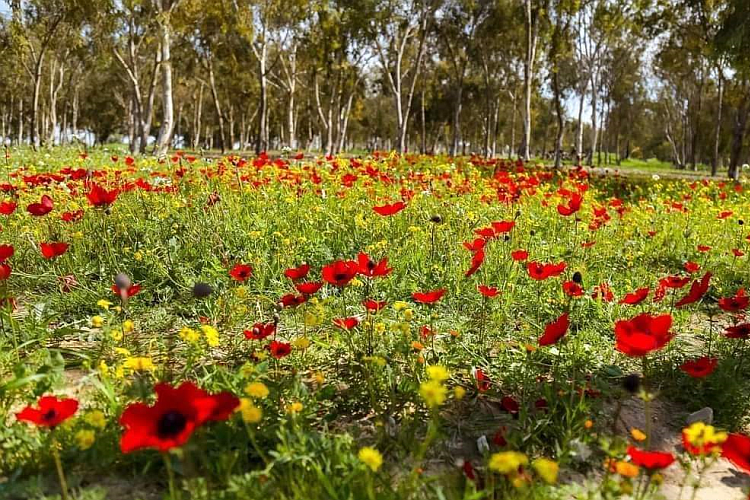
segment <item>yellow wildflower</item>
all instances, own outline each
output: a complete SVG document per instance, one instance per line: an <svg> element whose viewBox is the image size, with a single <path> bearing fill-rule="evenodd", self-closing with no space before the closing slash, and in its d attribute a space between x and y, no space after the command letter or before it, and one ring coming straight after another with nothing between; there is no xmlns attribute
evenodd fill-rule
<svg viewBox="0 0 750 500"><path fill-rule="evenodd" d="M249 396L258 399L265 399L269 394L269 390L266 385L261 382L251 382L245 387L244 392Z"/></svg>
<svg viewBox="0 0 750 500"><path fill-rule="evenodd" d="M105 416L103 412L98 410L94 410L86 414L84 418L85 422L91 426L101 430L106 426L106 420Z"/></svg>
<svg viewBox="0 0 750 500"><path fill-rule="evenodd" d="M517 473L519 468L528 464L528 459L526 455L522 453L514 451L504 451L492 455L488 464L490 469L501 474L507 475Z"/></svg>
<svg viewBox="0 0 750 500"><path fill-rule="evenodd" d="M383 460L380 452L375 449L371 447L364 447L359 450L358 457L360 461L361 461L375 473L382 465Z"/></svg>
<svg viewBox="0 0 750 500"><path fill-rule="evenodd" d="M200 338L200 334L194 330L188 327L183 327L179 332L179 337L184 340L193 343L197 342Z"/></svg>
<svg viewBox="0 0 750 500"><path fill-rule="evenodd" d="M559 466L557 462L546 458L537 458L532 464L532 466L542 480L548 484L556 484L559 470Z"/></svg>
<svg viewBox="0 0 750 500"><path fill-rule="evenodd" d="M642 442L646 440L647 438L646 434L639 429L635 428L633 428L630 433L632 438L636 441L638 442Z"/></svg>
<svg viewBox="0 0 750 500"><path fill-rule="evenodd" d="M93 430L81 429L76 433L75 438L78 446L81 450L85 450L91 447L95 440L95 433Z"/></svg>
<svg viewBox="0 0 750 500"><path fill-rule="evenodd" d="M240 398L240 405L237 410L240 411L244 422L254 424L260 422L262 418L262 409L254 405L254 404L250 399L246 398Z"/></svg>
<svg viewBox="0 0 750 500"><path fill-rule="evenodd" d="M462 400L466 393L466 391L464 388L460 386L456 386L455 388L454 386L454 398L457 400Z"/></svg>
<svg viewBox="0 0 750 500"><path fill-rule="evenodd" d="M287 405L286 405L285 409L288 414L295 415L300 412L301 412L303 408L304 408L302 403L298 402L294 402Z"/></svg>
<svg viewBox="0 0 750 500"><path fill-rule="evenodd" d="M448 371L445 367L438 365L427 366L426 370L428 377L432 380L443 382L448 379L450 375Z"/></svg>
<svg viewBox="0 0 750 500"><path fill-rule="evenodd" d="M422 383L420 386L420 394L428 406L433 408L443 404L447 395L447 388L440 382L436 380L430 380Z"/></svg>
<svg viewBox="0 0 750 500"><path fill-rule="evenodd" d="M126 359L123 366L134 371L151 371L155 370L155 365L150 357L131 357Z"/></svg>
<svg viewBox="0 0 750 500"><path fill-rule="evenodd" d="M101 300L97 301L97 306L98 306L106 310L110 309L108 308L113 305L112 302L108 301L104 299L99 299Z"/></svg>
<svg viewBox="0 0 750 500"><path fill-rule="evenodd" d="M91 324L93 327L100 328L102 327L104 323L104 319L100 316L99 317L98 315L91 318Z"/></svg>
<svg viewBox="0 0 750 500"><path fill-rule="evenodd" d="M211 347L215 347L219 345L219 335L217 330L213 327L209 325L202 325L200 329L203 333L205 335L207 344Z"/></svg>
<svg viewBox="0 0 750 500"><path fill-rule="evenodd" d="M300 337L292 342L292 345L297 348L303 350L309 348L310 344L310 340L308 338L304 337Z"/></svg>
<svg viewBox="0 0 750 500"><path fill-rule="evenodd" d="M124 333L130 333L134 331L134 325L133 321L129 320L125 320L122 324L122 328Z"/></svg>

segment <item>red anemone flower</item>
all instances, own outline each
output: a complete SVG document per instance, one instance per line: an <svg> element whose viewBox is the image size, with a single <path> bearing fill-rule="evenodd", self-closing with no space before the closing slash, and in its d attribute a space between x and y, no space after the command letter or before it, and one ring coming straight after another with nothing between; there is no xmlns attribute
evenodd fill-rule
<svg viewBox="0 0 750 500"><path fill-rule="evenodd" d="M342 329L347 330L351 330L356 327L359 323L358 318L354 317L349 317L347 318L337 318L333 320L334 325Z"/></svg>
<svg viewBox="0 0 750 500"><path fill-rule="evenodd" d="M261 340L266 338L274 334L276 330L276 324L272 322L270 323L257 323L253 325L252 329L248 330L244 330L243 335L244 333L245 338L251 340Z"/></svg>
<svg viewBox="0 0 750 500"><path fill-rule="evenodd" d="M10 266L8 264L4 263L0 263L0 281L2 281L6 280L10 277L12 270Z"/></svg>
<svg viewBox="0 0 750 500"><path fill-rule="evenodd" d="M577 283L573 281L567 281L563 283L562 287L565 294L571 297L580 297L584 295L584 289Z"/></svg>
<svg viewBox="0 0 750 500"><path fill-rule="evenodd" d="M711 250L711 247L706 245L699 245L698 244L697 249L699 252L707 252Z"/></svg>
<svg viewBox="0 0 750 500"><path fill-rule="evenodd" d="M378 262L374 262L366 253L360 252L357 260L359 269L358 270L359 274L370 278L389 275L393 269L388 267L388 259L385 258Z"/></svg>
<svg viewBox="0 0 750 500"><path fill-rule="evenodd" d="M740 288L734 296L719 299L718 304L721 309L728 312L738 312L746 308L750 301L750 297L746 296L744 288Z"/></svg>
<svg viewBox="0 0 750 500"><path fill-rule="evenodd" d="M513 398L509 396L504 396L501 400L501 405L502 409L511 414L515 416L519 414L520 407L519 403Z"/></svg>
<svg viewBox="0 0 750 500"><path fill-rule="evenodd" d="M674 276L668 276L660 280L660 286L667 288L671 288L676 289L684 287L690 281L690 277Z"/></svg>
<svg viewBox="0 0 750 500"><path fill-rule="evenodd" d="M52 242L48 243L41 243L40 248L42 256L46 259L53 259L64 254L69 248L69 244L62 242Z"/></svg>
<svg viewBox="0 0 750 500"><path fill-rule="evenodd" d="M392 204L388 204L381 206L374 206L373 209L376 213L382 216L388 216L396 214L406 208L406 204L401 201Z"/></svg>
<svg viewBox="0 0 750 500"><path fill-rule="evenodd" d="M45 215L50 212L53 208L53 202L51 198L47 195L42 195L40 203L35 203L28 205L27 210L31 215L37 216L41 216Z"/></svg>
<svg viewBox="0 0 750 500"><path fill-rule="evenodd" d="M379 311L385 307L387 303L386 301L377 301L373 299L368 299L362 302L364 306L368 312L374 313Z"/></svg>
<svg viewBox="0 0 750 500"><path fill-rule="evenodd" d="M529 255L528 251L521 249L520 249L512 252L511 251L511 256L514 261L525 261L527 260Z"/></svg>
<svg viewBox="0 0 750 500"><path fill-rule="evenodd" d="M507 233L513 229L515 225L515 221L500 221L498 222L492 222L491 224L493 228L496 235Z"/></svg>
<svg viewBox="0 0 750 500"><path fill-rule="evenodd" d="M286 294L280 298L280 304L284 307L296 307L306 302L308 298L303 294L298 296L293 294Z"/></svg>
<svg viewBox="0 0 750 500"><path fill-rule="evenodd" d="M251 266L244 264L237 264L229 271L229 275L234 279L239 282L243 282L247 280L251 276L253 271Z"/></svg>
<svg viewBox="0 0 750 500"><path fill-rule="evenodd" d="M291 353L291 345L292 344L273 340L275 341L271 341L267 348L272 356L276 359L281 359Z"/></svg>
<svg viewBox="0 0 750 500"><path fill-rule="evenodd" d="M569 314L566 312L545 327L544 334L539 339L539 345L544 346L551 345L559 341L567 332L570 324L569 319Z"/></svg>
<svg viewBox="0 0 750 500"><path fill-rule="evenodd" d="M718 362L717 358L710 358L706 356L693 360L687 361L680 366L680 369L692 377L697 378L703 378L711 374L716 369Z"/></svg>
<svg viewBox="0 0 750 500"><path fill-rule="evenodd" d="M552 277L556 277L563 273L567 266L565 262L561 262L558 264L545 264L533 261L531 262L527 262L527 272L532 279L540 281Z"/></svg>
<svg viewBox="0 0 750 500"><path fill-rule="evenodd" d="M209 420L225 420L239 404L239 400L228 393L211 395L188 380L176 388L167 383L159 383L153 388L158 398L152 407L140 402L129 405L120 417L120 423L125 429L120 442L121 452L126 453L145 448L153 448L163 452L184 445L195 430Z"/></svg>
<svg viewBox="0 0 750 500"><path fill-rule="evenodd" d="M469 277L476 273L479 269L483 263L486 255L484 249L480 249L472 255L471 264L470 268L465 272L465 277Z"/></svg>
<svg viewBox="0 0 750 500"><path fill-rule="evenodd" d="M684 264L684 267L687 272L692 274L698 272L700 269L700 265L697 263L690 261L689 261Z"/></svg>
<svg viewBox="0 0 750 500"><path fill-rule="evenodd" d="M0 246L0 262L3 262L10 258L14 255L14 246L12 245L7 244L3 244L1 245Z"/></svg>
<svg viewBox="0 0 750 500"><path fill-rule="evenodd" d="M83 218L84 212L83 208L75 211L70 212L65 212L61 215L61 219L65 222L75 222Z"/></svg>
<svg viewBox="0 0 750 500"><path fill-rule="evenodd" d="M728 326L725 332L725 336L728 338L743 339L750 339L750 323L744 323L729 327Z"/></svg>
<svg viewBox="0 0 750 500"><path fill-rule="evenodd" d="M117 295L122 297L123 295L127 298L133 297L141 291L142 287L138 284L131 284L126 290L122 290L116 285L118 284L113 284L111 288L112 292Z"/></svg>
<svg viewBox="0 0 750 500"><path fill-rule="evenodd" d="M414 292L411 297L417 302L423 304L431 304L435 303L441 299L446 292L444 288L426 292Z"/></svg>
<svg viewBox="0 0 750 500"><path fill-rule="evenodd" d="M629 446L627 452L631 459L633 464L651 471L663 469L668 467L675 461L675 457L670 452L649 451L641 450L633 446Z"/></svg>
<svg viewBox="0 0 750 500"><path fill-rule="evenodd" d="M113 189L109 191L95 183L92 183L89 191L86 195L91 204L96 207L105 207L111 205L116 200L119 193L119 189Z"/></svg>
<svg viewBox="0 0 750 500"><path fill-rule="evenodd" d="M357 274L359 270L359 266L357 262L353 261L343 261L339 260L327 265L322 268L322 276L325 281L335 286L342 287L346 286Z"/></svg>
<svg viewBox="0 0 750 500"><path fill-rule="evenodd" d="M654 316L647 313L643 313L629 320L621 320L616 322L615 326L616 348L621 352L632 357L640 357L665 346L674 336L670 331L672 323L672 318L670 314Z"/></svg>
<svg viewBox="0 0 750 500"><path fill-rule="evenodd" d="M486 244L486 240L482 238L477 238L472 241L463 242L464 247L471 252L476 252L484 249Z"/></svg>
<svg viewBox="0 0 750 500"><path fill-rule="evenodd" d="M39 427L45 427L54 428L75 414L78 408L78 400L67 398L59 399L54 396L44 396L39 399L37 404L38 408L27 406L15 416L20 421L24 421L32 423Z"/></svg>
<svg viewBox="0 0 750 500"><path fill-rule="evenodd" d="M308 275L310 268L309 264L303 264L298 267L286 269L284 273L285 276L293 281L297 281L303 279Z"/></svg>
<svg viewBox="0 0 750 500"><path fill-rule="evenodd" d="M484 296L490 298L497 296L501 292L499 292L498 288L485 285L479 285L477 288L480 293Z"/></svg>
<svg viewBox="0 0 750 500"><path fill-rule="evenodd" d="M651 290L647 287L637 289L633 292L627 294L620 300L619 304L636 305L644 301L648 296Z"/></svg>
<svg viewBox="0 0 750 500"><path fill-rule="evenodd" d="M557 208L558 214L565 216L569 216L579 211L583 200L583 197L578 193L574 193L569 197L566 205L558 204Z"/></svg>
<svg viewBox="0 0 750 500"><path fill-rule="evenodd" d="M722 445L722 456L744 471L746 474L750 474L750 436L734 433L733 434L729 434L727 439Z"/></svg>
<svg viewBox="0 0 750 500"><path fill-rule="evenodd" d="M710 272L707 272L700 281L694 279L688 294L675 304L675 307L682 307L699 301L707 291L709 286L712 275Z"/></svg>
<svg viewBox="0 0 750 500"><path fill-rule="evenodd" d="M10 215L15 211L17 207L17 203L13 202L5 201L0 203L0 214L5 215Z"/></svg>
<svg viewBox="0 0 750 500"><path fill-rule="evenodd" d="M323 286L323 282L306 282L304 283L299 283L295 285L295 287L299 293L306 295L312 295L318 292L321 287Z"/></svg>
<svg viewBox="0 0 750 500"><path fill-rule="evenodd" d="M489 377L485 374L481 368L476 368L475 373L475 377L477 384L477 388L479 392L486 392L489 388L491 384Z"/></svg>

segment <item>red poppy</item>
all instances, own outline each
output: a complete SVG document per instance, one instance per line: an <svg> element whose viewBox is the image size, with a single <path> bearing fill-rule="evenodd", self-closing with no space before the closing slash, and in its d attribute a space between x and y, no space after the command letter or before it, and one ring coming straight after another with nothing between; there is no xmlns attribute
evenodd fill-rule
<svg viewBox="0 0 750 500"><path fill-rule="evenodd" d="M0 214L5 215L10 215L15 211L17 207L17 203L10 201L5 201L1 203L0 204Z"/></svg>
<svg viewBox="0 0 750 500"><path fill-rule="evenodd" d="M284 273L285 276L293 281L297 281L303 279L308 275L310 268L309 264L303 264L298 267L286 269Z"/></svg>
<svg viewBox="0 0 750 500"><path fill-rule="evenodd" d="M80 209L75 211L69 212L65 212L61 215L61 219L65 222L75 222L82 219L84 214L84 210Z"/></svg>
<svg viewBox="0 0 750 500"><path fill-rule="evenodd" d="M426 339L431 336L435 336L435 332L425 325L423 325L420 329L420 335L422 339Z"/></svg>
<svg viewBox="0 0 750 500"><path fill-rule="evenodd" d="M486 245L486 240L482 238L477 238L470 242L467 241L462 244L468 250L473 253L482 250Z"/></svg>
<svg viewBox="0 0 750 500"><path fill-rule="evenodd" d="M12 245L7 244L3 244L1 245L0 246L0 262L3 262L10 258L14 255L14 246Z"/></svg>
<svg viewBox="0 0 750 500"><path fill-rule="evenodd" d="M653 351L660 349L666 345L674 336L670 331L672 323L672 317L668 314L653 316L647 313L643 313L629 320L618 320L615 325L616 348L621 352L632 357L644 356Z"/></svg>
<svg viewBox="0 0 750 500"><path fill-rule="evenodd" d="M16 413L16 418L20 421L24 421L32 423L39 427L46 427L53 428L57 426L74 415L78 408L78 400L67 398L59 399L54 396L42 396L37 403L38 409L28 406L18 413Z"/></svg>
<svg viewBox="0 0 750 500"><path fill-rule="evenodd" d="M718 362L717 358L710 358L706 356L693 360L687 361L680 366L680 369L692 377L697 378L703 378L711 374L717 366Z"/></svg>
<svg viewBox="0 0 750 500"><path fill-rule="evenodd" d="M347 318L337 318L333 320L334 325L342 329L347 330L351 330L357 326L359 322L358 318L354 317L349 317Z"/></svg>
<svg viewBox="0 0 750 500"><path fill-rule="evenodd" d="M366 253L360 252L358 255L358 270L359 274L370 278L388 275L393 269L388 267L388 260L385 258L378 262L374 262Z"/></svg>
<svg viewBox="0 0 750 500"><path fill-rule="evenodd" d="M475 377L477 384L477 388L479 392L485 392L489 389L491 382L487 375L483 372L481 368L476 368L475 373Z"/></svg>
<svg viewBox="0 0 750 500"><path fill-rule="evenodd" d="M119 190L113 189L109 191L95 183L92 183L89 191L86 195L91 204L96 207L105 207L111 205L116 199L119 193Z"/></svg>
<svg viewBox="0 0 750 500"><path fill-rule="evenodd" d="M558 214L565 216L569 216L579 211L583 200L583 197L578 193L572 193L568 199L566 205L558 204L557 208Z"/></svg>
<svg viewBox="0 0 750 500"><path fill-rule="evenodd" d="M42 195L40 203L35 203L28 205L27 210L31 215L37 216L41 216L45 215L50 212L53 208L53 202L51 198L47 195Z"/></svg>
<svg viewBox="0 0 750 500"><path fill-rule="evenodd" d="M111 288L112 292L117 295L122 297L124 295L125 298L129 298L134 296L140 292L143 288L138 284L131 284L127 289L123 291L114 283Z"/></svg>
<svg viewBox="0 0 750 500"><path fill-rule="evenodd" d="M374 313L379 311L385 307L387 303L386 301L377 301L373 299L368 299L362 302L364 306L368 312Z"/></svg>
<svg viewBox="0 0 750 500"><path fill-rule="evenodd" d="M739 249L735 248L732 249L732 254L736 257L742 257L745 255L744 252Z"/></svg>
<svg viewBox="0 0 750 500"><path fill-rule="evenodd" d="M293 294L287 294L282 296L280 300L280 304L284 307L296 307L306 302L308 298L303 294L298 296Z"/></svg>
<svg viewBox="0 0 750 500"><path fill-rule="evenodd" d="M484 296L490 298L497 296L501 292L499 292L498 288L485 285L479 285L477 288L480 293Z"/></svg>
<svg viewBox="0 0 750 500"><path fill-rule="evenodd" d="M12 270L10 266L8 264L4 263L0 263L0 281L2 281L6 280L10 277Z"/></svg>
<svg viewBox="0 0 750 500"><path fill-rule="evenodd" d="M67 251L69 247L69 243L59 242L51 242L49 243L41 243L40 248L42 255L45 259L52 259L62 255Z"/></svg>
<svg viewBox="0 0 750 500"><path fill-rule="evenodd" d="M569 313L566 312L545 327L544 334L539 339L539 345L544 346L551 345L559 341L567 332L570 324L569 319Z"/></svg>
<svg viewBox="0 0 750 500"><path fill-rule="evenodd" d="M515 221L500 221L498 222L492 222L491 224L493 228L496 235L498 235L510 232L515 226Z"/></svg>
<svg viewBox="0 0 750 500"><path fill-rule="evenodd" d="M476 273L479 269L483 263L486 255L484 249L480 249L472 255L471 264L470 268L465 272L465 277L469 277Z"/></svg>
<svg viewBox="0 0 750 500"><path fill-rule="evenodd" d="M717 217L717 219L725 219L731 216L734 213L731 211L722 211Z"/></svg>
<svg viewBox="0 0 750 500"><path fill-rule="evenodd" d="M565 294L571 297L579 297L583 296L584 292L583 288L577 283L573 281L567 281L563 283L562 287Z"/></svg>
<svg viewBox="0 0 750 500"><path fill-rule="evenodd" d="M708 289L712 275L710 272L707 272L700 281L694 279L688 294L675 304L675 307L680 307L697 302L704 296Z"/></svg>
<svg viewBox="0 0 750 500"><path fill-rule="evenodd" d="M707 252L711 250L711 248L710 246L702 245L698 245L697 248L698 251L703 252Z"/></svg>
<svg viewBox="0 0 750 500"><path fill-rule="evenodd" d="M675 457L670 452L649 451L641 450L633 446L629 446L627 452L630 457L633 464L651 471L663 469L668 467L675 461Z"/></svg>
<svg viewBox="0 0 750 500"><path fill-rule="evenodd" d="M743 339L750 339L750 323L744 323L729 327L728 326L725 332L725 336L728 338Z"/></svg>
<svg viewBox="0 0 750 500"><path fill-rule="evenodd" d="M727 439L722 445L722 456L744 471L745 473L750 474L750 436L734 433L728 435Z"/></svg>
<svg viewBox="0 0 750 500"><path fill-rule="evenodd" d="M527 260L529 255L528 251L521 249L520 249L512 252L511 251L511 256L514 261L525 261Z"/></svg>
<svg viewBox="0 0 750 500"><path fill-rule="evenodd" d="M513 398L509 396L504 396L501 400L501 407L507 412L513 415L517 415L519 413L520 407L519 403Z"/></svg>
<svg viewBox="0 0 750 500"><path fill-rule="evenodd" d="M392 204L388 204L381 206L374 206L373 209L376 213L382 216L388 216L396 214L406 208L406 204L401 201Z"/></svg>
<svg viewBox="0 0 750 500"><path fill-rule="evenodd" d="M592 295L593 299L600 299L606 302L611 302L614 298L614 294L611 290L608 283L602 283L602 284L595 286Z"/></svg>
<svg viewBox="0 0 750 500"><path fill-rule="evenodd" d="M251 340L261 340L266 338L274 334L276 330L276 324L272 322L270 323L257 323L253 325L252 329L248 330L244 330L243 335L244 333L245 338Z"/></svg>
<svg viewBox="0 0 750 500"><path fill-rule="evenodd" d="M339 260L323 267L322 272L322 276L325 281L335 286L344 287L356 276L359 270L359 266L357 262L353 261L343 261Z"/></svg>
<svg viewBox="0 0 750 500"><path fill-rule="evenodd" d="M669 288L678 289L683 287L690 281L690 277L672 276L667 276L659 281L660 286L665 288Z"/></svg>
<svg viewBox="0 0 750 500"><path fill-rule="evenodd" d="M691 261L687 261L686 263L685 261L684 267L686 271L687 272L692 274L698 272L700 269L700 265L697 263Z"/></svg>
<svg viewBox="0 0 750 500"><path fill-rule="evenodd" d="M153 388L158 398L152 407L142 403L134 403L128 406L120 417L120 423L125 429L120 442L121 452L126 453L145 448L153 448L163 452L184 445L195 430L209 420L225 420L239 404L239 400L228 393L210 395L188 380L176 388L166 383L159 383Z"/></svg>
<svg viewBox="0 0 750 500"><path fill-rule="evenodd" d="M306 295L312 295L316 293L323 286L323 282L307 282L295 284L295 287L299 293Z"/></svg>
<svg viewBox="0 0 750 500"><path fill-rule="evenodd" d="M229 271L229 275L234 279L239 282L243 282L253 275L252 274L253 270L251 266L244 264L237 264Z"/></svg>
<svg viewBox="0 0 750 500"><path fill-rule="evenodd" d="M411 297L417 302L423 304L431 304L435 303L442 298L446 291L445 289L438 289L433 291L423 292L414 292Z"/></svg>
<svg viewBox="0 0 750 500"><path fill-rule="evenodd" d="M474 233L484 239L487 240L495 238L497 234L496 233L493 227L487 227L483 228L475 229Z"/></svg>
<svg viewBox="0 0 750 500"><path fill-rule="evenodd" d="M531 262L527 262L527 272L532 279L540 281L552 277L559 276L567 268L566 263L562 262L558 264L544 264L533 261Z"/></svg>
<svg viewBox="0 0 750 500"><path fill-rule="evenodd" d="M718 304L721 309L728 312L738 312L746 308L750 301L750 297L746 296L744 288L740 288L733 297L727 297L719 299Z"/></svg>
<svg viewBox="0 0 750 500"><path fill-rule="evenodd" d="M471 480L472 481L476 481L476 474L472 465L470 461L468 460L464 460L464 462L462 466L462 470L467 479Z"/></svg>
<svg viewBox="0 0 750 500"><path fill-rule="evenodd" d="M638 289L633 292L627 294L621 299L619 303L621 304L636 305L644 301L648 296L651 290L647 287Z"/></svg>
<svg viewBox="0 0 750 500"><path fill-rule="evenodd" d="M272 356L276 359L280 359L290 354L291 352L291 345L292 344L273 340L275 341L271 341L267 348Z"/></svg>

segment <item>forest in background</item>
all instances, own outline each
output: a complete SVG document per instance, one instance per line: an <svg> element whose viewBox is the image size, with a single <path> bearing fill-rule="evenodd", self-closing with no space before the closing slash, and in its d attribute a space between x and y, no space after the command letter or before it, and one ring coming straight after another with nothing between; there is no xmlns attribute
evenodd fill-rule
<svg viewBox="0 0 750 500"><path fill-rule="evenodd" d="M132 153L164 154L170 148L230 150L312 150L330 154L367 149L544 159L557 166L564 161L610 166L630 158L657 158L681 169L725 170L735 179L748 159L746 131L750 102L750 3L745 0L10 0L0 8L0 134L6 144L28 144L35 148L65 144L127 142Z"/></svg>

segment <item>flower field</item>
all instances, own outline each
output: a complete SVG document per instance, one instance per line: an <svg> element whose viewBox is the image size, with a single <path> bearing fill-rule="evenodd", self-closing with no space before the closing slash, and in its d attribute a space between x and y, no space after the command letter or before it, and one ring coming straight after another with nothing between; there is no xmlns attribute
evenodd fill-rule
<svg viewBox="0 0 750 500"><path fill-rule="evenodd" d="M746 498L750 466L750 323L746 290L750 283L750 187L742 183L624 178L497 160L383 154L365 158L198 158L179 153L162 161L101 152L58 152L54 155L9 153L0 186L0 420L0 495L4 498L339 499L392 498L655 498L669 476L680 486L680 498L695 498L709 467L723 466L736 477L736 498ZM656 434L655 410L667 403L681 410L671 423L674 440ZM713 416L687 422L684 416L707 407ZM125 496L116 496L116 482L128 484ZM638 426L623 416L637 409Z"/></svg>

